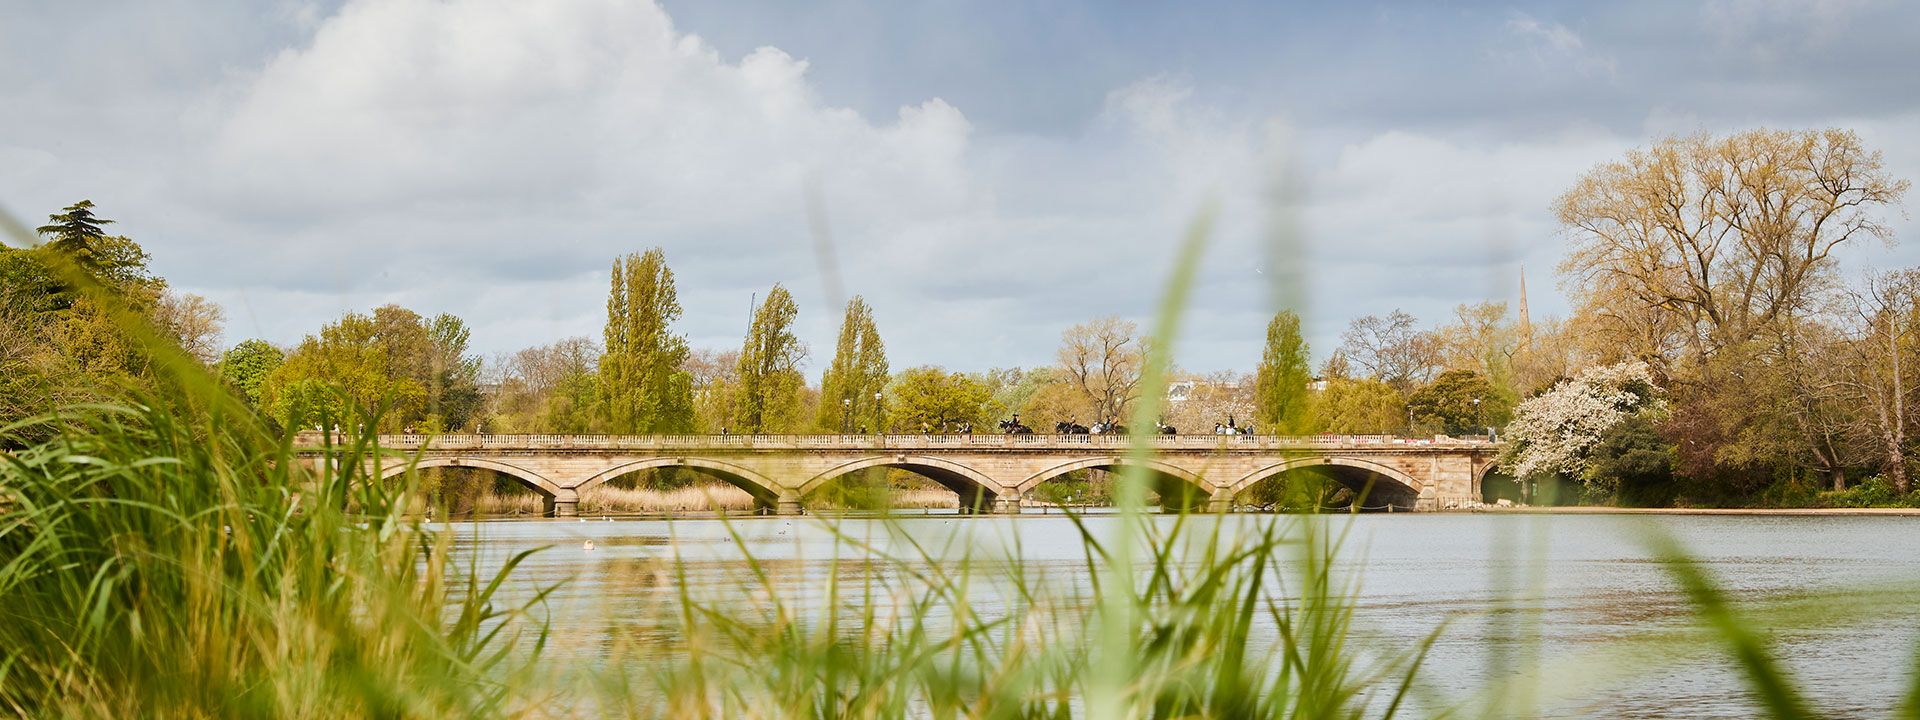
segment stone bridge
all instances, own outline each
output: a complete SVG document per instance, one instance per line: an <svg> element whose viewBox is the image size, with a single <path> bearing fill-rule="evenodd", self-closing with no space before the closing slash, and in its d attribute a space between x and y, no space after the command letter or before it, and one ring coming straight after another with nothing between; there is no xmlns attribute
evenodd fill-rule
<svg viewBox="0 0 1920 720"><path fill-rule="evenodd" d="M1426 511L1466 505L1481 499L1481 482L1500 450L1496 443L1448 438L1410 439L1382 436L1155 435L1137 438L1111 435L567 435L451 435L380 435L377 443L387 454L371 472L382 480L416 469L439 467L484 468L511 476L545 498L548 515L575 515L581 492L626 474L661 468L686 468L713 476L750 493L760 505L786 515L800 513L807 493L837 478L872 468L895 468L914 472L957 493L968 511L1017 513L1028 493L1042 483L1083 468L1117 471L1134 464L1146 469L1164 503L1229 510L1236 496L1260 481L1308 468L1357 490L1370 487L1367 506ZM323 437L310 431L295 439L304 457L317 461ZM1137 461L1126 456L1136 439L1152 448L1150 458Z"/></svg>

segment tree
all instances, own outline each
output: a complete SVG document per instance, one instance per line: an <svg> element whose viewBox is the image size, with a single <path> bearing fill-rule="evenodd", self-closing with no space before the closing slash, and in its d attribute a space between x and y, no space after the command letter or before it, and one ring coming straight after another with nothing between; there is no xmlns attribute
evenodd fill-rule
<svg viewBox="0 0 1920 720"><path fill-rule="evenodd" d="M1522 350L1521 331L1509 317L1507 303L1488 301L1478 303L1458 305L1454 311L1454 320L1432 331L1441 366L1448 370L1468 370L1480 374L1504 396L1516 401L1519 393L1516 387L1515 365Z"/></svg>
<svg viewBox="0 0 1920 720"><path fill-rule="evenodd" d="M490 371L489 381L496 389L486 400L488 405L482 427L494 432L589 432L601 428L593 414L597 407L599 346L588 337L572 337L543 346L523 349L509 355L502 355L486 366Z"/></svg>
<svg viewBox="0 0 1920 720"><path fill-rule="evenodd" d="M791 330L797 315L797 307L788 291L777 283L756 311L737 364L739 432L752 433L785 432L795 427L800 403L800 391L804 383L800 367L806 356L806 347Z"/></svg>
<svg viewBox="0 0 1920 720"><path fill-rule="evenodd" d="M1516 477L1534 479L1555 476L1581 477L1593 481L1588 471L1592 451L1611 427L1638 413L1656 412L1664 406L1648 366L1637 361L1590 369L1544 393L1520 403L1507 430L1507 443L1499 463Z"/></svg>
<svg viewBox="0 0 1920 720"><path fill-rule="evenodd" d="M1695 359L1761 338L1769 325L1808 306L1836 267L1830 255L1841 245L1871 237L1888 238L1891 231L1876 214L1899 202L1909 185L1886 174L1879 152L1867 150L1853 132L1837 130L1795 132L1759 129L1717 138L1705 133L1669 138L1593 169L1554 203L1554 212L1572 241L1559 271L1578 292L1576 305L1615 346L1632 348L1667 374L1674 351L1684 349Z"/></svg>
<svg viewBox="0 0 1920 720"><path fill-rule="evenodd" d="M607 307L608 318L604 336L605 354L600 363L601 394L612 429L617 432L688 432L694 428L694 417L690 377L680 370L690 353L685 338L672 333L669 325L681 315L672 271L666 266L662 249L654 248L641 255L630 255L614 261Z"/></svg>
<svg viewBox="0 0 1920 720"><path fill-rule="evenodd" d="M217 373L232 386L239 395L255 408L263 408L263 395L267 380L285 360L285 353L263 340L251 339L240 343L223 354L216 366Z"/></svg>
<svg viewBox="0 0 1920 720"><path fill-rule="evenodd" d="M381 328L374 317L349 312L337 322L323 327L318 336L308 335L279 368L269 375L262 401L283 424L324 418L336 423L353 422L360 411L386 406L381 427L368 430L396 431L422 419L426 392L415 379L391 366L395 355L384 343Z"/></svg>
<svg viewBox="0 0 1920 720"><path fill-rule="evenodd" d="M1094 416L1083 420L1089 422L1109 422L1123 420L1136 395L1146 356L1144 345L1136 336L1138 326L1115 315L1076 325L1064 332L1057 356L1069 386L1083 397Z"/></svg>
<svg viewBox="0 0 1920 720"><path fill-rule="evenodd" d="M934 432L955 432L964 423L980 424L986 421L984 410L991 396L983 385L964 374L956 372L949 373L937 367L928 366L909 369L895 377L887 395L890 400L887 416L896 432L917 432L925 429Z"/></svg>
<svg viewBox="0 0 1920 720"><path fill-rule="evenodd" d="M858 428L879 428L881 400L874 396L883 391L889 377L884 345L881 341L870 310L862 297L856 295L848 304L841 328L833 360L823 375L816 424L817 429L834 432L848 432Z"/></svg>
<svg viewBox="0 0 1920 720"><path fill-rule="evenodd" d="M419 429L452 430L469 428L480 406L478 384L480 360L466 354L470 332L460 318L444 313L428 319L411 310L392 304L375 308L372 317L372 342L383 355L385 370L391 379L408 378L421 392L418 414L404 419L425 426Z"/></svg>
<svg viewBox="0 0 1920 720"><path fill-rule="evenodd" d="M1478 372L1470 370L1448 370L1428 385L1418 390L1408 399L1407 407L1416 423L1426 422L1438 425L1441 431L1450 435L1485 434L1486 427L1504 424L1511 409L1503 393Z"/></svg>
<svg viewBox="0 0 1920 720"><path fill-rule="evenodd" d="M479 381L482 362L478 357L467 354L471 332L461 319L450 314L443 313L433 317L426 327L429 344L427 369L428 414L439 418L446 429L468 429L474 423L482 402Z"/></svg>
<svg viewBox="0 0 1920 720"><path fill-rule="evenodd" d="M1300 332L1300 318L1290 311L1281 311L1270 321L1265 349L1257 371L1255 389L1260 423L1276 434L1302 434L1311 432L1309 349Z"/></svg>
<svg viewBox="0 0 1920 720"><path fill-rule="evenodd" d="M1285 432L1262 426L1265 421L1260 420L1255 377L1228 370L1205 374L1177 373L1169 384L1163 422L1184 433L1211 433L1215 424L1233 422L1238 427L1253 426L1273 432ZM1304 394L1310 391L1304 380L1301 389ZM1307 422L1311 423L1311 410L1309 406Z"/></svg>
<svg viewBox="0 0 1920 720"><path fill-rule="evenodd" d="M1025 402L1019 410L1023 423L1038 432L1052 432L1059 422L1091 423L1096 411L1088 402L1087 396L1064 379L1065 372L1050 368L1034 385Z"/></svg>
<svg viewBox="0 0 1920 720"><path fill-rule="evenodd" d="M123 291L137 287L151 287L157 292L158 281L147 272L149 256L138 244L127 238L106 236L104 226L115 222L94 215L91 201L83 200L50 217L48 224L35 229L45 241L37 270L28 265L16 266L12 272L35 274L55 308L63 309L72 302L73 285L61 276L59 269L46 264L47 253L55 254L102 283ZM18 260L32 261L32 251L17 251L29 253Z"/></svg>
<svg viewBox="0 0 1920 720"><path fill-rule="evenodd" d="M738 426L737 413L739 398L738 370L740 354L737 350L717 351L703 348L693 352L683 367L691 379L691 388L696 411L697 425L704 432L713 433Z"/></svg>
<svg viewBox="0 0 1920 720"><path fill-rule="evenodd" d="M1901 496L1912 491L1908 471L1909 433L1914 423L1909 405L1916 388L1915 374L1920 365L1920 329L1915 328L1920 319L1920 269L1901 272L1869 275L1863 287L1848 293L1845 302L1850 333L1835 345L1832 384L1846 400L1860 409L1845 430L1861 446L1870 450L1865 454Z"/></svg>
<svg viewBox="0 0 1920 720"><path fill-rule="evenodd" d="M1405 397L1431 378L1438 364L1438 352L1433 335L1416 330L1417 319L1397 309L1385 318L1370 315L1354 319L1342 337L1341 356L1364 371L1368 377L1385 382Z"/></svg>
<svg viewBox="0 0 1920 720"><path fill-rule="evenodd" d="M1372 379L1357 379L1335 375L1328 378L1325 389L1318 392L1314 399L1314 424L1324 432L1347 434L1377 434L1393 432L1407 425L1406 403L1398 390L1384 382Z"/></svg>
<svg viewBox="0 0 1920 720"><path fill-rule="evenodd" d="M221 307L201 296L192 294L177 294L169 291L159 297L152 310L153 320L157 330L173 339L182 350L209 367L220 359L219 347L225 315Z"/></svg>
<svg viewBox="0 0 1920 720"><path fill-rule="evenodd" d="M1655 423L1646 413L1628 416L1608 429L1590 451L1591 458L1582 480L1596 494L1614 496L1622 505L1642 507L1668 505L1672 500L1672 447L1659 433Z"/></svg>

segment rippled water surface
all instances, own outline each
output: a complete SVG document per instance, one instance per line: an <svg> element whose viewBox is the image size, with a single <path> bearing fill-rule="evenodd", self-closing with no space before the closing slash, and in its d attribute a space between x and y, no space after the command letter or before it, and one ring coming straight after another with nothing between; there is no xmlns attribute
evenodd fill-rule
<svg viewBox="0 0 1920 720"><path fill-rule="evenodd" d="M1364 642L1386 650L1409 647L1446 623L1421 675L1444 703L1464 703L1516 669L1535 669L1546 714L1559 717L1732 718L1752 716L1740 678L1712 647L1653 641L1682 631L1690 622L1688 606L1646 547L1651 535L1670 532L1775 641L1775 648L1820 710L1838 717L1885 716L1898 704L1914 671L1920 602L1887 602L1886 587L1920 582L1920 518L1859 516L1400 514L1319 519L1348 534L1341 551L1345 569L1358 584L1357 628ZM805 598L829 571L845 580L893 569L846 562L862 553L836 538L821 520L779 517L720 520L536 520L455 524L461 548L492 564L519 550L547 546L523 565L517 590L567 580L550 604L558 654L593 653L596 636L619 631L645 635L652 616L670 603L682 578L715 598L736 591L746 573L742 547L767 567L786 596ZM839 520L839 533L885 551L957 564L960 557L1017 558L1046 583L1085 589L1090 578L1077 529L1060 516L912 517L889 521ZM1539 608L1539 643L1516 636L1511 614L1492 611L1517 606ZM1285 520L1262 516L1226 516L1227 532ZM1094 517L1087 522L1096 535L1114 530L1117 519ZM1808 604L1837 593L1841 600L1804 611ZM998 601L988 589L979 601L988 611Z"/></svg>

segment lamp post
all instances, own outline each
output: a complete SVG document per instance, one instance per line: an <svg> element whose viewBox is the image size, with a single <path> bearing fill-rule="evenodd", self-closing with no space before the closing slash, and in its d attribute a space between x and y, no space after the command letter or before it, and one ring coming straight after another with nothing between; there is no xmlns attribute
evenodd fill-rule
<svg viewBox="0 0 1920 720"><path fill-rule="evenodd" d="M843 426L842 431L844 435L849 432L851 398L843 398Z"/></svg>
<svg viewBox="0 0 1920 720"><path fill-rule="evenodd" d="M1482 424L1481 419L1480 407L1481 399L1476 397L1471 400L1474 407L1476 416L1476 428L1480 428Z"/></svg>
<svg viewBox="0 0 1920 720"><path fill-rule="evenodd" d="M875 430L876 434L884 434L884 424L882 406L882 393L878 391L874 392L875 412Z"/></svg>

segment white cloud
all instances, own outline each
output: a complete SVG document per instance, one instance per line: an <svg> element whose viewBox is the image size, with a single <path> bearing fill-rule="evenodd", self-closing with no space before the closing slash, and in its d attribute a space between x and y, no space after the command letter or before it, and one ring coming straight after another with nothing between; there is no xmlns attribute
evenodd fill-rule
<svg viewBox="0 0 1920 720"><path fill-rule="evenodd" d="M1506 27L1512 32L1523 37L1530 37L1539 39L1555 50L1562 53L1570 53L1580 50L1583 45L1581 38L1575 33L1559 23L1544 23L1524 13L1515 12L1508 22Z"/></svg>
<svg viewBox="0 0 1920 720"><path fill-rule="evenodd" d="M1543 21L1522 12L1514 11L1505 26L1507 31L1525 41L1528 47L1528 56L1535 67L1544 72L1552 72L1555 67L1569 66L1580 76L1602 77L1610 82L1617 81L1617 60L1610 55L1588 50L1580 35L1560 23Z"/></svg>
<svg viewBox="0 0 1920 720"><path fill-rule="evenodd" d="M1143 315L1152 307L1173 241L1190 214L1212 196L1235 201L1221 223L1223 248L1247 247L1256 236L1261 152L1252 124L1195 103L1185 84L1157 77L1112 92L1100 120L1082 137L1062 140L1002 137L980 145L962 111L937 98L903 107L885 124L822 102L807 81L808 63L767 47L730 62L693 35L679 33L658 6L579 0L548 2L394 0L352 3L322 23L307 46L282 52L239 86L219 112L201 192L209 205L290 231L248 242L257 253L248 303L299 317L298 327L314 328L341 308L293 293L276 302L273 288L335 293L354 308L390 300L470 315L484 344L507 348L596 329L603 269L614 255L660 244L679 273L689 333L700 344L736 343L747 294L779 281L797 291L811 336L829 339L838 314L821 295L801 202L803 182L819 182L829 210L847 287L875 301L892 349L908 362L1043 363L1063 327L1105 313ZM536 334L515 308L550 314L553 332ZM500 291L532 303L499 302Z"/></svg>

